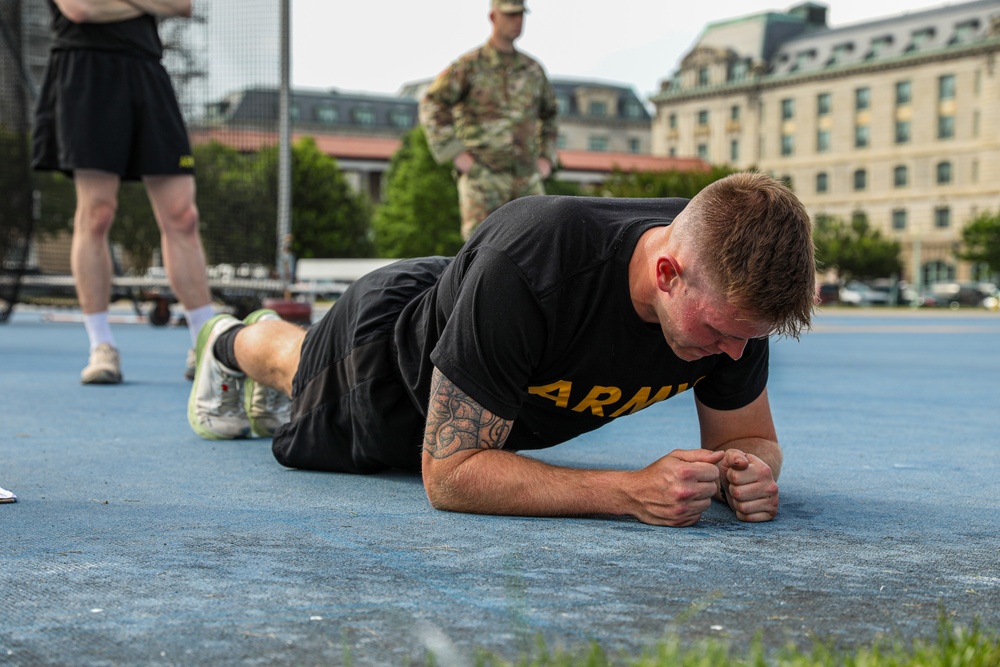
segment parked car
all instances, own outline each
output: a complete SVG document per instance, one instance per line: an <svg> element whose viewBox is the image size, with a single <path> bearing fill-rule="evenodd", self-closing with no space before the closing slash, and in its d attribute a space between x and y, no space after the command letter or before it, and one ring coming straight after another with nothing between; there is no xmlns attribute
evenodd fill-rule
<svg viewBox="0 0 1000 667"><path fill-rule="evenodd" d="M839 298L841 303L860 306L885 305L888 303L888 294L874 289L866 283L859 281L850 281L839 290Z"/></svg>
<svg viewBox="0 0 1000 667"><path fill-rule="evenodd" d="M954 310L963 307L990 307L992 303L991 298L996 298L997 287L991 283L969 283L947 282L931 284L929 292L937 307L947 307Z"/></svg>
<svg viewBox="0 0 1000 667"><path fill-rule="evenodd" d="M819 285L817 289L817 294L820 304L822 305L839 303L840 299L839 295L840 291L839 285L832 283L825 283Z"/></svg>

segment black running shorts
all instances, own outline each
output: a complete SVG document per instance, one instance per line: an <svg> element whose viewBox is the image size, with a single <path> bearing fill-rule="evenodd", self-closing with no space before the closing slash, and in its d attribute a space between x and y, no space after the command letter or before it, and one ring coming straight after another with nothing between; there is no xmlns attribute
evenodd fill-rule
<svg viewBox="0 0 1000 667"><path fill-rule="evenodd" d="M441 259L402 260L362 277L352 285L320 321L309 329L302 347L299 366L293 382L291 421L277 430L271 448L278 462L292 468L353 473L372 473L394 468L419 471L426 414L426 396L420 406L406 389L398 367L394 337L395 324L404 306L435 283L449 260Z"/></svg>
<svg viewBox="0 0 1000 667"><path fill-rule="evenodd" d="M194 161L184 123L169 76L159 61L118 52L73 50L52 52L38 101L33 136L33 168L40 170L56 170L70 175L77 169L95 169L116 174L124 180L139 180L142 176L194 174Z"/></svg>

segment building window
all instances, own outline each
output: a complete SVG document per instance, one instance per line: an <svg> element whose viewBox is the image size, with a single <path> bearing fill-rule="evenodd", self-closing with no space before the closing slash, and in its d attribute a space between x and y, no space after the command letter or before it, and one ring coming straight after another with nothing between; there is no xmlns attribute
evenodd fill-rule
<svg viewBox="0 0 1000 667"><path fill-rule="evenodd" d="M708 158L708 146L704 143L700 143L697 147L697 155L700 159L707 160Z"/></svg>
<svg viewBox="0 0 1000 667"><path fill-rule="evenodd" d="M786 98L781 101L781 114L782 120L790 120L794 118L794 99Z"/></svg>
<svg viewBox="0 0 1000 667"><path fill-rule="evenodd" d="M639 153L641 150L641 144L640 139L632 137L634 138L629 138L628 142L629 152L632 153Z"/></svg>
<svg viewBox="0 0 1000 667"><path fill-rule="evenodd" d="M869 131L869 126L865 125L856 125L855 130L855 148L863 148L868 147L870 134Z"/></svg>
<svg viewBox="0 0 1000 667"><path fill-rule="evenodd" d="M831 57L828 61L827 65L834 65L843 63L853 51L853 43L846 43L834 46Z"/></svg>
<svg viewBox="0 0 1000 667"><path fill-rule="evenodd" d="M740 121L741 107L738 105L732 105L730 111L730 120L736 122Z"/></svg>
<svg viewBox="0 0 1000 667"><path fill-rule="evenodd" d="M954 116L950 115L938 116L938 139L949 139L953 138L955 133Z"/></svg>
<svg viewBox="0 0 1000 667"><path fill-rule="evenodd" d="M591 135L588 140L588 148L590 151L603 152L607 150L608 140L606 136Z"/></svg>
<svg viewBox="0 0 1000 667"><path fill-rule="evenodd" d="M896 121L895 126L895 144L904 144L910 142L910 128L911 126L910 121Z"/></svg>
<svg viewBox="0 0 1000 667"><path fill-rule="evenodd" d="M607 116L607 106L605 102L601 101L591 101L588 106L588 112L589 116L602 118Z"/></svg>
<svg viewBox="0 0 1000 667"><path fill-rule="evenodd" d="M374 125L376 121L376 115L374 110L370 108L356 108L351 115L354 122L360 125Z"/></svg>
<svg viewBox="0 0 1000 667"><path fill-rule="evenodd" d="M739 140L731 140L730 145L730 161L734 163L739 161Z"/></svg>
<svg viewBox="0 0 1000 667"><path fill-rule="evenodd" d="M853 175L853 186L855 191L864 191L867 187L867 172L863 169L857 169Z"/></svg>
<svg viewBox="0 0 1000 667"><path fill-rule="evenodd" d="M952 181L952 165L950 161L942 161L937 164L936 169L936 176L937 184L941 185L950 184Z"/></svg>
<svg viewBox="0 0 1000 667"><path fill-rule="evenodd" d="M979 24L977 20L974 19L960 23L955 26L955 32L950 43L954 44L959 43L964 43L970 41L974 36Z"/></svg>
<svg viewBox="0 0 1000 667"><path fill-rule="evenodd" d="M410 112L407 110L398 108L389 110L389 123L395 127L406 128L412 126L412 118Z"/></svg>
<svg viewBox="0 0 1000 667"><path fill-rule="evenodd" d="M955 95L955 75L944 75L939 77L939 99L941 101L954 99Z"/></svg>
<svg viewBox="0 0 1000 667"><path fill-rule="evenodd" d="M558 113L559 116L565 116L569 114L571 109L570 99L567 94L558 94L556 97L556 101Z"/></svg>
<svg viewBox="0 0 1000 667"><path fill-rule="evenodd" d="M870 106L870 88L865 87L855 89L855 109L858 111L867 110Z"/></svg>
<svg viewBox="0 0 1000 667"><path fill-rule="evenodd" d="M290 104L289 107L289 115L291 120L298 120L301 115L300 107L296 104Z"/></svg>
<svg viewBox="0 0 1000 667"><path fill-rule="evenodd" d="M916 31L912 34L911 41L906 50L907 52L918 51L924 48L933 39L934 33L934 28L929 28Z"/></svg>
<svg viewBox="0 0 1000 667"><path fill-rule="evenodd" d="M568 144L567 137L562 133L558 133L556 141L556 147L559 149L566 149Z"/></svg>
<svg viewBox="0 0 1000 667"><path fill-rule="evenodd" d="M909 105L912 100L912 89L911 82L907 80L908 81L900 81L895 84L895 102L897 106L902 106Z"/></svg>
<svg viewBox="0 0 1000 667"><path fill-rule="evenodd" d="M745 79L749 70L747 59L741 59L730 63L727 68L727 81L736 81Z"/></svg>
<svg viewBox="0 0 1000 667"><path fill-rule="evenodd" d="M319 106L314 108L315 119L323 124L334 124L338 122L339 118L339 114L337 108L328 106Z"/></svg>
<svg viewBox="0 0 1000 667"><path fill-rule="evenodd" d="M698 85L705 86L709 84L710 80L710 72L708 67L703 67L698 70Z"/></svg>
<svg viewBox="0 0 1000 667"><path fill-rule="evenodd" d="M668 125L669 129L677 129L677 113L670 113L668 117Z"/></svg>
<svg viewBox="0 0 1000 667"><path fill-rule="evenodd" d="M624 104L624 114L626 118L633 119L639 119L643 116L641 104L634 100L627 100Z"/></svg>
<svg viewBox="0 0 1000 667"><path fill-rule="evenodd" d="M866 57L870 59L877 58L885 53L888 48L892 45L893 40L892 36L887 36L876 37L871 43L871 49Z"/></svg>
<svg viewBox="0 0 1000 667"><path fill-rule="evenodd" d="M830 148L830 131L828 130L822 129L817 131L817 139L816 148L817 152L827 152Z"/></svg>
<svg viewBox="0 0 1000 667"><path fill-rule="evenodd" d="M829 186L829 178L827 172L819 172L816 176L816 193L824 193L828 192Z"/></svg>
<svg viewBox="0 0 1000 667"><path fill-rule="evenodd" d="M784 134L781 138L781 156L791 156L794 152L794 136L790 134Z"/></svg>
<svg viewBox="0 0 1000 667"><path fill-rule="evenodd" d="M892 229L897 230L905 230L907 222L907 213L905 209L896 209L892 211Z"/></svg>
<svg viewBox="0 0 1000 667"><path fill-rule="evenodd" d="M697 124L700 126L707 126L709 122L709 110L699 110L697 116Z"/></svg>
<svg viewBox="0 0 1000 667"><path fill-rule="evenodd" d="M934 214L935 226L937 228L946 228L950 227L950 208L946 206L942 207L937 207Z"/></svg>
<svg viewBox="0 0 1000 667"><path fill-rule="evenodd" d="M817 97L817 115L821 116L830 115L832 106L831 101L831 93L820 93Z"/></svg>
<svg viewBox="0 0 1000 667"><path fill-rule="evenodd" d="M676 147L670 147L668 153L669 157L676 157L677 155L677 151Z"/></svg>
<svg viewBox="0 0 1000 667"><path fill-rule="evenodd" d="M908 168L904 165L897 165L893 171L893 177L894 187L899 188L908 186Z"/></svg>

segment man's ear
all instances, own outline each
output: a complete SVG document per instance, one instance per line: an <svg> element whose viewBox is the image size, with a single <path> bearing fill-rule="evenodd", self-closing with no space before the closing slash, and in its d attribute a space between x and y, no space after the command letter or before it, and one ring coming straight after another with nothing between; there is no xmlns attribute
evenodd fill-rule
<svg viewBox="0 0 1000 667"><path fill-rule="evenodd" d="M656 273L657 287L662 291L669 292L674 284L674 278L680 278L682 274L682 270L679 262L676 257L669 255L664 255L657 258L656 269Z"/></svg>

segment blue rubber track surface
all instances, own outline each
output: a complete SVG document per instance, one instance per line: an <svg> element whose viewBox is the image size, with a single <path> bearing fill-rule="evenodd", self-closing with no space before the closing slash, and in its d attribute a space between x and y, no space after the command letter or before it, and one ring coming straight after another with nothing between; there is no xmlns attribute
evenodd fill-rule
<svg viewBox="0 0 1000 667"><path fill-rule="evenodd" d="M18 494L18 503L0 505L0 665L420 665L433 653L438 665L468 665L481 648L511 660L531 651L539 637L550 647L574 648L596 639L610 652L640 652L665 636L726 639L739 651L759 633L767 648L823 640L847 647L884 637L933 638L942 610L959 623L1000 629L1000 314L981 311L824 310L802 340L773 342L769 396L785 453L779 516L768 524L744 524L717 502L693 528L657 528L619 517L513 518L445 513L429 508L418 476L394 473L364 477L285 470L274 461L267 440L212 442L198 438L185 421L189 383L181 375L189 339L186 328L116 325L126 382L120 386L86 387L78 383L87 348L83 326L60 313L21 308L0 331L0 486ZM537 456L561 465L634 469L699 440L690 392Z"/></svg>

